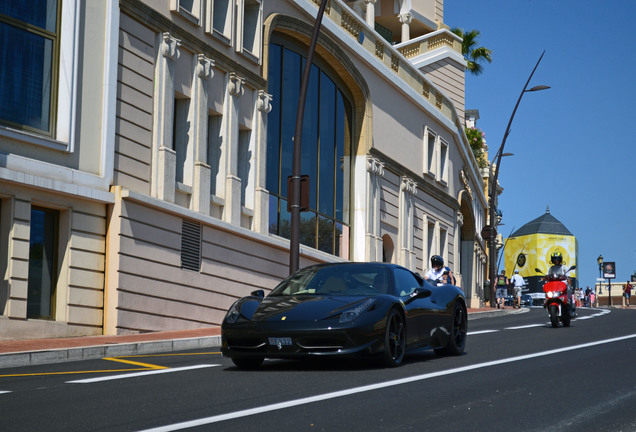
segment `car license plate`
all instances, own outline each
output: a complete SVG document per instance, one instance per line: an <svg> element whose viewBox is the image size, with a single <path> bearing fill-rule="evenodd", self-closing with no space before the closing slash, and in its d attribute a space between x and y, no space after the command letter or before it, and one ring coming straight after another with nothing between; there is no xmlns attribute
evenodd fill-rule
<svg viewBox="0 0 636 432"><path fill-rule="evenodd" d="M279 347L292 345L292 341L290 337L271 337L267 339L270 345Z"/></svg>

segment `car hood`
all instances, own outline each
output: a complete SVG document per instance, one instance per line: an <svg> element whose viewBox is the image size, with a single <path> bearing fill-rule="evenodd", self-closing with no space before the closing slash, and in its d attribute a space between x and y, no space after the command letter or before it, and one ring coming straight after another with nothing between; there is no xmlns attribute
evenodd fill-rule
<svg viewBox="0 0 636 432"><path fill-rule="evenodd" d="M245 317L254 321L290 321L294 322L303 321L317 321L329 318L339 314L343 311L351 308L373 297L362 296L315 296L304 295L300 296L274 296L265 298L254 308L255 305L241 308L242 313Z"/></svg>

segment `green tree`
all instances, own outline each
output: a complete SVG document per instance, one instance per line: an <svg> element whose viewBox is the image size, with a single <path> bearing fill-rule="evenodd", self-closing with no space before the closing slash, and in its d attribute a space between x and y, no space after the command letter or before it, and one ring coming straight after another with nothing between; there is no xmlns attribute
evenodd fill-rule
<svg viewBox="0 0 636 432"><path fill-rule="evenodd" d="M478 75L483 72L483 68L480 63L484 61L491 62L492 60L492 54L491 50L484 47L477 47L477 40L480 34L479 30L472 30L468 33L464 33L463 29L457 27L450 30L455 34L462 38L462 53L467 61L467 69L474 75Z"/></svg>
<svg viewBox="0 0 636 432"><path fill-rule="evenodd" d="M474 127L467 127L465 131L467 138L479 167L480 168L486 168L488 164L484 156L484 145L485 133L481 129Z"/></svg>

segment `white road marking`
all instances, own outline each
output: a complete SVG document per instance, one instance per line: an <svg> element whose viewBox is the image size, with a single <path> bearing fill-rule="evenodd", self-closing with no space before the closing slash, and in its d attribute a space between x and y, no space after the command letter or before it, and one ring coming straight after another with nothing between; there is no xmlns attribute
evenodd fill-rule
<svg viewBox="0 0 636 432"><path fill-rule="evenodd" d="M596 313L588 316L577 318L575 319L578 320L585 320L593 318L602 316L607 314L611 312L609 309L604 309L606 310L597 310L600 311Z"/></svg>
<svg viewBox="0 0 636 432"><path fill-rule="evenodd" d="M0 389L0 394L10 393L13 391L1 391Z"/></svg>
<svg viewBox="0 0 636 432"><path fill-rule="evenodd" d="M411 383L433 378L484 368L546 356L559 353L592 347L621 341L636 338L636 334L631 335L551 350L530 354L466 366L448 370L435 372L384 382L324 394L238 411L159 427L145 430L141 432L164 432L180 430L219 422L292 407L351 395L399 385Z"/></svg>
<svg viewBox="0 0 636 432"><path fill-rule="evenodd" d="M481 330L483 331L468 332L467 335L474 335L483 334L497 332L500 330Z"/></svg>
<svg viewBox="0 0 636 432"><path fill-rule="evenodd" d="M512 327L506 327L505 330L512 330L523 329L527 328L540 327L545 326L545 324L530 324L528 325Z"/></svg>
<svg viewBox="0 0 636 432"><path fill-rule="evenodd" d="M65 383L76 383L80 384L91 383L120 379L130 378L157 374L177 372L205 368L220 366L219 364L203 364L194 366L175 368L154 370L138 372L134 373L122 374L78 380L68 381Z"/></svg>

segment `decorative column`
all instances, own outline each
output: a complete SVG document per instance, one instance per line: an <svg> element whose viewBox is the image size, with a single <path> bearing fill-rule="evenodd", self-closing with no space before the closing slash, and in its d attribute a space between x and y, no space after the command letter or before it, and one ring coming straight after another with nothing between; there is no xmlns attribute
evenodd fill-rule
<svg viewBox="0 0 636 432"><path fill-rule="evenodd" d="M9 227L4 229L3 234L7 240L6 249L0 252L3 261L0 267L3 271L0 289L6 293L4 310L0 310L0 314L12 319L25 320L27 316L28 288L29 269L28 265L31 217L31 203L21 198L14 197L3 200L0 217L4 220L10 222ZM6 229L11 231L10 236Z"/></svg>
<svg viewBox="0 0 636 432"><path fill-rule="evenodd" d="M384 164L374 156L367 155L367 190L366 205L367 209L366 216L366 239L365 243L366 257L366 261L382 261L382 241L380 227L380 217L381 189L380 180L384 173Z"/></svg>
<svg viewBox="0 0 636 432"><path fill-rule="evenodd" d="M462 261L463 257L460 256L460 249L459 240L461 237L461 232L464 222L464 217L461 211L456 211L456 221L454 229L454 245L453 249L454 263L454 268L453 272L456 277L457 286L468 288L463 283L462 265Z"/></svg>
<svg viewBox="0 0 636 432"><path fill-rule="evenodd" d="M259 90L257 95L254 126L256 149L256 167L254 199L254 220L253 229L257 232L267 234L269 230L269 193L266 187L267 139L267 124L268 114L272 108L272 95L268 94L264 90Z"/></svg>
<svg viewBox="0 0 636 432"><path fill-rule="evenodd" d="M400 252L399 263L403 266L411 270L415 270L414 235L414 207L413 198L417 192L417 184L411 179L404 176L401 180L399 200L399 219L398 224L399 242L398 247Z"/></svg>
<svg viewBox="0 0 636 432"><path fill-rule="evenodd" d="M241 217L241 180L238 174L239 127L238 123L239 107L238 99L244 92L244 79L233 72L228 75L226 103L224 105L224 117L226 124L226 142L224 143L226 172L225 185L225 202L223 214L223 220L237 226L240 225Z"/></svg>
<svg viewBox="0 0 636 432"><path fill-rule="evenodd" d="M405 42L410 40L410 24L412 20L412 16L411 13L402 13L397 16L401 24L402 24L401 29L401 42Z"/></svg>
<svg viewBox="0 0 636 432"><path fill-rule="evenodd" d="M191 129L189 133L194 145L193 192L191 203L192 210L208 215L210 214L210 186L211 166L207 164L208 146L208 83L213 74L214 61L206 57L202 54L198 54L195 59L190 117Z"/></svg>
<svg viewBox="0 0 636 432"><path fill-rule="evenodd" d="M367 24L372 28L374 28L375 20L375 5L377 0L364 0L366 6L366 10L365 19Z"/></svg>
<svg viewBox="0 0 636 432"><path fill-rule="evenodd" d="M176 181L176 153L173 146L174 96L175 62L180 55L179 50L181 41L164 32L160 37L160 46L158 58L156 63L154 105L153 134L153 149L151 195L169 202L174 202Z"/></svg>

